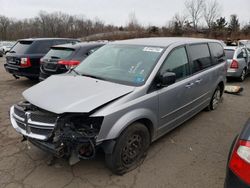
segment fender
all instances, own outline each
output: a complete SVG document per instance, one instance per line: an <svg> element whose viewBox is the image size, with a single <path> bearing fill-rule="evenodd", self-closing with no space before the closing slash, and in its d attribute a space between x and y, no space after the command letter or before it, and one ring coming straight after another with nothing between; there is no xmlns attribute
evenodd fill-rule
<svg viewBox="0 0 250 188"><path fill-rule="evenodd" d="M151 132L152 140L157 135L155 135L157 128L157 123L158 125L157 118L153 112L148 109L142 108L138 109L136 109L128 112L118 119L114 125L113 125L106 138L113 139L117 138L122 132L124 130L130 125L135 122L141 119L145 119L150 120L153 126L152 129L153 131Z"/></svg>

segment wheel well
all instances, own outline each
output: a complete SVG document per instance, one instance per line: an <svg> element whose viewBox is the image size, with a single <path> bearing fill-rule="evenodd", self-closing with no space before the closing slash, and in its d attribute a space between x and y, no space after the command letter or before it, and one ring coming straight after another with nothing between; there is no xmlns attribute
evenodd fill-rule
<svg viewBox="0 0 250 188"><path fill-rule="evenodd" d="M135 122L138 122L144 124L147 128L150 134L150 139L152 142L152 138L154 134L154 129L153 124L149 119L143 118L144 119L140 119Z"/></svg>

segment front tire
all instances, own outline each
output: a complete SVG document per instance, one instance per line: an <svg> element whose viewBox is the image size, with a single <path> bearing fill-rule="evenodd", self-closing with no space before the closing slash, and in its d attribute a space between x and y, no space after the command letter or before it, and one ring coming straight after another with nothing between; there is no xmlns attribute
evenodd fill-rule
<svg viewBox="0 0 250 188"><path fill-rule="evenodd" d="M112 153L110 154L106 154L105 159L106 157L106 163L109 169L114 173L120 175L124 174L134 169L140 165L144 160L147 154L148 149L150 144L150 135L148 130L146 126L140 123L135 123L130 125L127 129L126 128L118 138L116 144Z"/></svg>

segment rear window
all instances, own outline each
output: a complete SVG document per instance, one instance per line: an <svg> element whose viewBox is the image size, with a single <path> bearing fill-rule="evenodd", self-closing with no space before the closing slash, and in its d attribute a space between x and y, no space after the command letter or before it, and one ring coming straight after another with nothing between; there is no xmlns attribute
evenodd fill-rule
<svg viewBox="0 0 250 188"><path fill-rule="evenodd" d="M226 59L233 59L233 58L235 51L236 50L233 50L225 49L225 53Z"/></svg>
<svg viewBox="0 0 250 188"><path fill-rule="evenodd" d="M31 45L33 42L34 41L18 41L13 47L10 52L13 53L21 54L25 54L26 53L28 49Z"/></svg>
<svg viewBox="0 0 250 188"><path fill-rule="evenodd" d="M46 54L50 49L50 47L54 45L54 41L52 40L41 40L43 41L38 41L34 42L34 45L33 43L31 50L30 48L29 53L36 54Z"/></svg>
<svg viewBox="0 0 250 188"><path fill-rule="evenodd" d="M69 48L51 48L51 49L44 57L44 58L49 59L65 59L72 55L72 53L76 50Z"/></svg>

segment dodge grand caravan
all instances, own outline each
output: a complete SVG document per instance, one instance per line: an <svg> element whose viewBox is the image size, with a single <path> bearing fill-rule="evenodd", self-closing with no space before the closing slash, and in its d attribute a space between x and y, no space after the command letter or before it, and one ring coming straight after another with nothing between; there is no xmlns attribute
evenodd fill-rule
<svg viewBox="0 0 250 188"><path fill-rule="evenodd" d="M224 88L227 68L222 45L216 40L184 38L144 38L112 42L104 46L86 58L84 62L66 74L52 76L40 83L26 90L23 94L25 101L13 105L10 110L10 117L12 125L23 137L38 147L52 153L55 157L67 157L71 165L82 159L94 158L97 149L102 149L105 153L107 166L116 174L123 174L139 166L145 157L150 144L154 141L204 109L214 110L218 105L222 96Z"/></svg>

